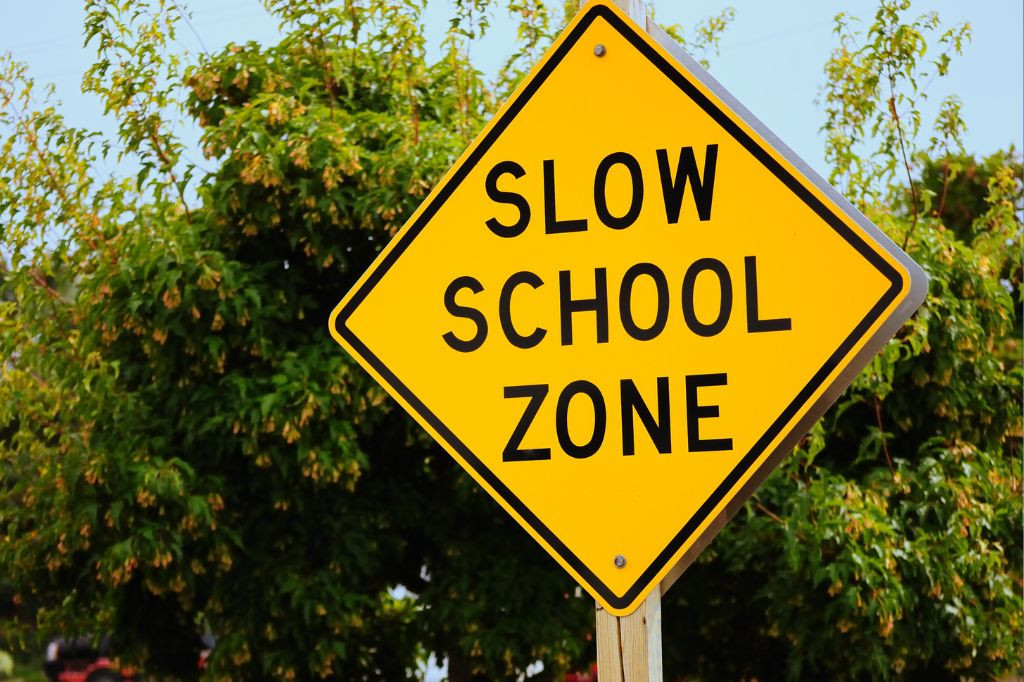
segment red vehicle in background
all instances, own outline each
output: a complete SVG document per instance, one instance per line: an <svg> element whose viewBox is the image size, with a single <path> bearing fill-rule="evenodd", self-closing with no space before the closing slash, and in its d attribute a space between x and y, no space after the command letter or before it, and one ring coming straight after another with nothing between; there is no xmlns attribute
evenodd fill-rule
<svg viewBox="0 0 1024 682"><path fill-rule="evenodd" d="M590 670L586 672L572 672L565 675L564 682L597 682L597 664L593 663L590 667Z"/></svg>
<svg viewBox="0 0 1024 682"><path fill-rule="evenodd" d="M128 669L118 670L109 658L109 646L107 638L101 638L95 647L91 637L75 637L68 640L58 637L51 641L47 647L46 658L43 664L44 673L51 682L139 682L135 672Z"/></svg>

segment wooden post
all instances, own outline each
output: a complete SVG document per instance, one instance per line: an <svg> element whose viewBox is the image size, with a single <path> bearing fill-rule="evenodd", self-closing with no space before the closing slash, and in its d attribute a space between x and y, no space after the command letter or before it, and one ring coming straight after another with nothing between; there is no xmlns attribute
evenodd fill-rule
<svg viewBox="0 0 1024 682"><path fill-rule="evenodd" d="M662 682L661 593L659 586L655 588L636 611L624 617L613 616L598 605L596 610L598 679L602 682Z"/></svg>
<svg viewBox="0 0 1024 682"><path fill-rule="evenodd" d="M613 0L628 16L642 28L646 31L646 19L647 15L644 0ZM580 6L584 5L584 0L581 0Z"/></svg>
<svg viewBox="0 0 1024 682"><path fill-rule="evenodd" d="M656 586L642 604L632 613L623 617L616 617L605 611L599 604L596 608L596 633L598 676L600 682L662 682L661 587ZM614 0L616 5L644 30L648 29L648 20L644 0ZM579 0L580 8L585 4L585 0Z"/></svg>

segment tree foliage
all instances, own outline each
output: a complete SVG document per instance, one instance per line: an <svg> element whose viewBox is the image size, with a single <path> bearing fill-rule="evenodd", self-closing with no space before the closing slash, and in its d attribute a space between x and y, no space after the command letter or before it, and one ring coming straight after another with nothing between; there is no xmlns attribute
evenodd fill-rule
<svg viewBox="0 0 1024 682"><path fill-rule="evenodd" d="M431 653L447 658L452 679L513 679L539 660L549 678L587 658L593 603L328 339L326 315L557 33L564 16L538 0L456 1L441 59L428 61L416 0L345 2L267 0L285 35L278 45L234 45L186 64L170 45L183 10L165 0L92 1L84 32L98 56L82 81L119 125L113 140L66 124L50 92L39 95L20 64L0 61L0 448L0 569L14 605L2 615L9 641L62 631L112 632L122 649L154 673L192 675L199 631L218 634L210 677L229 679L404 679ZM840 16L840 45L825 69L826 139L835 183L930 273L929 300L666 597L665 649L668 669L705 679L950 677L1006 674L1019 662L1022 631L1020 317L1021 176L1014 151L977 163L963 151L958 102L944 103L930 145L917 149L922 69L942 75L967 36L966 26L943 31L936 15L907 20L907 2L885 0L864 33ZM519 21L519 45L492 84L474 68L469 53L497 10ZM713 49L731 13L674 34L694 50ZM198 124L206 172L193 162L177 131ZM135 164L128 178L99 172L108 157Z"/></svg>
<svg viewBox="0 0 1024 682"><path fill-rule="evenodd" d="M826 150L834 166L832 180L927 271L931 281L927 302L861 374L835 406L669 594L664 609L684 664L710 679L956 679L999 676L1019 669L1021 650L1021 462L1020 269L1022 184L1019 159L1010 151L978 164L959 149L963 125L955 98L942 103L928 150L914 145L923 122L916 105L926 95L919 83L946 72L950 53L960 52L967 25L942 31L936 14L907 20L909 3L885 0L865 31L843 14L835 21L840 44L825 67ZM726 640L738 646L729 656L708 656L709 643ZM938 32L939 55L926 67L928 34Z"/></svg>

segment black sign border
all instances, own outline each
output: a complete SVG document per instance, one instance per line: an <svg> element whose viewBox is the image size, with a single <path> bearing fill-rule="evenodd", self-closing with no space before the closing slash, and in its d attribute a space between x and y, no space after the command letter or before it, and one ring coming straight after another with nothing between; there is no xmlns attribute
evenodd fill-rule
<svg viewBox="0 0 1024 682"><path fill-rule="evenodd" d="M512 102L412 224L384 256L339 312L335 320L336 330L389 385L459 454L574 571L614 609L625 609L632 603L735 485L842 361L865 335L903 289L903 280L898 271L870 246L711 100L679 69L655 50L631 25L606 6L594 5L586 13ZM350 316L432 218L590 26L599 17L604 19L769 170L885 277L892 283L888 289L712 494L624 594L618 596L602 581L391 371L345 324Z"/></svg>

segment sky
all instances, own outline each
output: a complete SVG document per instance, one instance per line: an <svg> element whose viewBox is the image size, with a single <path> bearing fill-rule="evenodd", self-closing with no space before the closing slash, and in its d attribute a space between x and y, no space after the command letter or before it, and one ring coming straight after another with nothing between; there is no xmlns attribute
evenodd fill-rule
<svg viewBox="0 0 1024 682"><path fill-rule="evenodd" d="M771 130L822 175L827 175L820 129L825 117L816 100L824 78L823 65L836 41L832 31L834 15L840 10L869 21L876 5L872 0L825 1L821 0L707 0L701 1L659 0L654 3L658 22L688 26L731 5L736 17L722 37L720 54L711 58L711 74ZM968 128L967 150L983 156L1013 144L1020 151L1024 134L1024 4L1019 0L915 0L911 6L914 14L937 10L946 25L970 20L974 39L953 63L948 78L934 79L927 89L928 99L923 106L926 129L939 102L951 92L960 95ZM0 49L27 63L37 82L53 82L71 124L113 131L111 123L102 119L100 106L93 96L80 94L80 76L93 54L82 46L83 4L74 0L0 0ZM191 0L192 21L178 32L182 51L218 50L230 42L256 41L271 42L280 36L276 22L257 0ZM514 43L515 25L498 10L486 41L472 46L473 59L485 73L495 74ZM430 0L424 16L424 31L433 54L437 54L451 12L448 0Z"/></svg>

